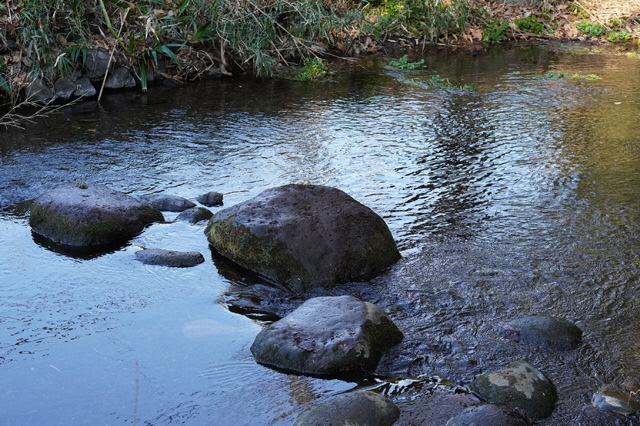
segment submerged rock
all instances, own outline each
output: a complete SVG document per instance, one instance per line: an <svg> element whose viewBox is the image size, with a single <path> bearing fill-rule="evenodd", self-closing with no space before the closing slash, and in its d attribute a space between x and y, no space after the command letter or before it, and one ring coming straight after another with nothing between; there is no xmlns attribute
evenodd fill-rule
<svg viewBox="0 0 640 426"><path fill-rule="evenodd" d="M479 376L470 387L489 402L503 404L514 409L519 409L535 420L549 417L554 409L558 398L555 386L538 370L526 362L522 361L513 364L507 368Z"/></svg>
<svg viewBox="0 0 640 426"><path fill-rule="evenodd" d="M156 194L152 195L144 195L140 197L142 201L156 208L161 211L181 212L187 209L194 208L196 204L180 196L160 194Z"/></svg>
<svg viewBox="0 0 640 426"><path fill-rule="evenodd" d="M396 244L384 220L370 209L338 189L314 185L288 185L267 190L250 200L220 211L211 219L205 231L209 241L221 254L242 266L297 291L305 291L314 287L330 287L339 282L350 281L371 276L396 262L400 257Z"/></svg>
<svg viewBox="0 0 640 426"><path fill-rule="evenodd" d="M208 207L211 207L223 205L223 194L221 193L212 191L201 195L196 198L198 202Z"/></svg>
<svg viewBox="0 0 640 426"><path fill-rule="evenodd" d="M559 351L564 351L577 348L581 344L582 330L572 323L564 319L544 316L529 316L510 321L504 325L503 336L512 340L541 348Z"/></svg>
<svg viewBox="0 0 640 426"><path fill-rule="evenodd" d="M521 413L496 404L484 404L466 408L458 415L448 421L445 426L531 426L531 420Z"/></svg>
<svg viewBox="0 0 640 426"><path fill-rule="evenodd" d="M387 397L371 391L355 391L334 396L320 403L314 405L300 416L293 426L322 426L333 425L338 426L342 425L357 426L392 426L399 417L400 409Z"/></svg>
<svg viewBox="0 0 640 426"><path fill-rule="evenodd" d="M29 222L34 232L41 235L58 244L79 247L97 247L119 243L127 240L143 230L145 226L157 221L163 221L163 215L156 209L126 194L99 184L69 183L60 185L36 198L31 205Z"/></svg>
<svg viewBox="0 0 640 426"><path fill-rule="evenodd" d="M309 299L291 313L280 320L264 328L257 336L251 347L252 354L259 363L285 370L305 374L324 376L335 376L347 374L360 374L374 371L381 357L385 351L402 340L402 334L388 317L379 307L351 296L321 297Z"/></svg>
<svg viewBox="0 0 640 426"><path fill-rule="evenodd" d="M624 415L630 415L640 411L640 402L633 398L631 393L626 393L608 388L602 388L595 393L592 399L593 405L601 409Z"/></svg>
<svg viewBox="0 0 640 426"><path fill-rule="evenodd" d="M189 267L197 265L204 262L204 257L200 252L194 251L178 251L162 249L145 249L135 253L136 258L145 264L166 266L173 267Z"/></svg>
<svg viewBox="0 0 640 426"><path fill-rule="evenodd" d="M194 224L203 221L208 220L214 215L211 211L205 208L201 207L193 207L183 211L176 217L176 221L185 221Z"/></svg>

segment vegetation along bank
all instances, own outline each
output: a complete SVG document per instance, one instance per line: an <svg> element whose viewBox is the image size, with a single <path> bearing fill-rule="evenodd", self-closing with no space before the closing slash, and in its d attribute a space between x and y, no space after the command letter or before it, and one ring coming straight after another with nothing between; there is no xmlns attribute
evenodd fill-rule
<svg viewBox="0 0 640 426"><path fill-rule="evenodd" d="M26 100L42 103L54 97L59 99L100 95L102 88L137 87L145 91L150 82L179 83L206 75L220 76L246 72L269 77L281 66L306 65L297 78L311 79L323 74L322 60L332 57L350 57L381 52L391 47L412 47L429 44L451 46L474 45L532 38L619 43L634 47L640 33L640 0L335 0L146 0L134 2L122 0L15 0L0 3L0 101L7 107L15 107Z"/></svg>

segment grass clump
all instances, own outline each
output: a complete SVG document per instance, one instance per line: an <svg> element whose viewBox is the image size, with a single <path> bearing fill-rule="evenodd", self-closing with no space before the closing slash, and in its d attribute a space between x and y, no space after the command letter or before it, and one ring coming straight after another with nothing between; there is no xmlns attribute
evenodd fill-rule
<svg viewBox="0 0 640 426"><path fill-rule="evenodd" d="M576 73L572 74L568 72L564 71L549 71L542 77L549 79L564 79L581 80L594 81L601 80L601 78L595 74L582 74Z"/></svg>
<svg viewBox="0 0 640 426"><path fill-rule="evenodd" d="M307 81L316 80L323 77L327 76L330 72L329 68L326 65L323 60L316 57L306 58L304 61L304 66L300 72L298 73L296 78L301 81Z"/></svg>

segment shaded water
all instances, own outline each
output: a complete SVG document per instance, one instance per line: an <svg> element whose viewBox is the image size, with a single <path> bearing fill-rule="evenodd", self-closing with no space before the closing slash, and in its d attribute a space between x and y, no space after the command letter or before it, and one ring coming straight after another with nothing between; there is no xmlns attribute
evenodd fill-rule
<svg viewBox="0 0 640 426"><path fill-rule="evenodd" d="M84 181L105 184L133 195L164 192L192 198L211 189L224 193L226 207L252 197L267 188L292 182L336 186L372 208L387 221L401 249L404 259L371 283L354 283L316 294L352 293L383 306L405 334L405 341L382 361L381 372L401 376L440 376L464 385L481 373L527 358L557 385L561 400L552 417L538 424L639 424L638 419L610 416L591 422L590 396L605 384L629 393L640 389L640 307L636 297L640 270L640 62L622 57L573 54L534 47L484 52L481 56L441 52L427 54L427 71L403 72L386 68L383 59L348 65L328 83L307 84L289 80L226 80L195 83L178 90L112 94L95 110L54 116L24 131L0 131L0 424L203 424L226 425L291 424L304 403L356 387L356 383L284 375L255 364L248 349L262 324L228 311L223 302L239 278L225 273L211 259L202 227L179 223L155 224L121 250L91 259L74 259L53 252L32 239L27 216L12 207L64 181ZM498 336L501 322L529 313L563 316L584 329L584 346L560 355L511 343ZM209 261L188 270L141 265L132 254L141 247L202 251ZM480 92L428 88L424 79L436 73L457 83L477 83ZM600 75L598 82L538 78L548 70ZM417 408L405 401L400 408L413 412ZM404 417L400 424L420 424Z"/></svg>

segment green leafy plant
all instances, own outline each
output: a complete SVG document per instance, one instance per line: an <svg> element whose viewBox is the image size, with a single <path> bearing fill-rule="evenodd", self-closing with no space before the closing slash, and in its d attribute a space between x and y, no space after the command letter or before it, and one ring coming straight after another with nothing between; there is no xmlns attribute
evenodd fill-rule
<svg viewBox="0 0 640 426"><path fill-rule="evenodd" d="M485 25L485 28L483 34L483 41L488 42L497 42L505 40L505 31L509 28L509 23L501 21L499 18L494 18Z"/></svg>
<svg viewBox="0 0 640 426"><path fill-rule="evenodd" d="M572 74L568 72L564 71L549 71L544 74L544 78L553 79L564 79L583 80L592 81L601 80L601 78L595 74L587 74L585 75L577 73Z"/></svg>
<svg viewBox="0 0 640 426"><path fill-rule="evenodd" d="M620 42L627 41L631 39L633 35L630 33L622 31L618 32L610 32L606 37L607 41L614 43Z"/></svg>
<svg viewBox="0 0 640 426"><path fill-rule="evenodd" d="M604 35L607 33L607 29L603 24L596 23L589 21L586 22L580 22L576 23L576 28L588 37L599 37Z"/></svg>
<svg viewBox="0 0 640 426"><path fill-rule="evenodd" d="M316 57L306 58L304 61L304 66L297 76L297 80L304 81L316 80L329 74L330 70L329 69L322 60Z"/></svg>
<svg viewBox="0 0 640 426"><path fill-rule="evenodd" d="M568 6L568 11L574 14L580 19L586 19L590 18L590 14L583 8L577 5L573 4L572 4Z"/></svg>
<svg viewBox="0 0 640 426"><path fill-rule="evenodd" d="M427 69L424 58L418 61L413 62L409 62L408 55L405 55L397 60L391 60L389 63L390 66L401 69L410 70L414 70Z"/></svg>
<svg viewBox="0 0 640 426"><path fill-rule="evenodd" d="M538 34L542 33L545 29L545 24L539 20L538 16L534 15L530 15L527 17L513 20L515 24L519 30L532 33L534 34Z"/></svg>

